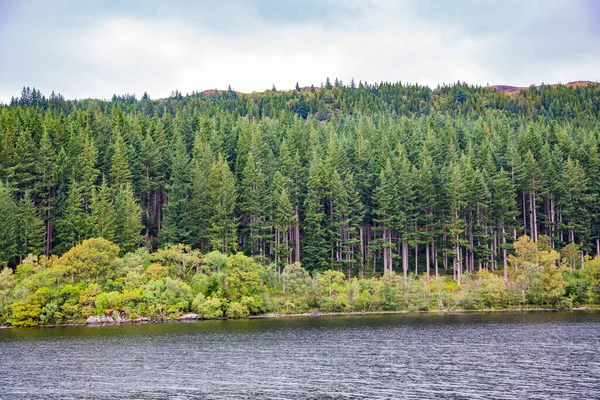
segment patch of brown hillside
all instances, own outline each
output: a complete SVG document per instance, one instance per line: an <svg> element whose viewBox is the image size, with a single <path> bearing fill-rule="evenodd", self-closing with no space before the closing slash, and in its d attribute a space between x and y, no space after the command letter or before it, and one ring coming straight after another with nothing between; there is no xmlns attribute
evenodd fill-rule
<svg viewBox="0 0 600 400"><path fill-rule="evenodd" d="M503 92L509 95L513 95L519 92L523 89L527 89L527 87L521 87L506 85L493 85L486 87L496 92ZM554 87L563 86L573 88L589 86L590 85L599 85L598 82L587 81L583 81L575 81L569 82L565 84L560 83L552 84L546 84L544 85ZM541 85L537 85L536 88L542 87Z"/></svg>

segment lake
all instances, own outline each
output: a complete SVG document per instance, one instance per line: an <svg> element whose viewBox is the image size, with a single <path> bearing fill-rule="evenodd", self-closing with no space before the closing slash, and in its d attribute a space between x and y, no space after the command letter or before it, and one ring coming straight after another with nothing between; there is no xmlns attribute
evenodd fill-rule
<svg viewBox="0 0 600 400"><path fill-rule="evenodd" d="M468 399L583 399L600 398L600 312L555 312L371 315L185 322L142 325L16 329L0 330L0 399L358 399L435 398Z"/></svg>

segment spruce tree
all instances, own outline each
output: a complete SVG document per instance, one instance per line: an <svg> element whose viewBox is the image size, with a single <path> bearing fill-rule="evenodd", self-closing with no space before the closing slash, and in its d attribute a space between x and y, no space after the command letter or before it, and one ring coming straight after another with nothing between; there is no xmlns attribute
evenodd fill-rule
<svg viewBox="0 0 600 400"><path fill-rule="evenodd" d="M329 265L328 249L326 236L325 223L324 201L323 194L323 180L321 168L321 162L316 153L314 153L309 173L308 182L307 193L304 205L305 212L304 227L304 245L302 251L302 260L307 269L312 270L326 270Z"/></svg>
<svg viewBox="0 0 600 400"><path fill-rule="evenodd" d="M291 264L291 232L296 222L295 217L295 212L290 200L287 190L284 183L283 177L278 171L274 177L272 194L274 201L273 210L274 208L274 219L273 223L275 231L275 241L274 245L275 257L275 261L279 268L284 264Z"/></svg>
<svg viewBox="0 0 600 400"><path fill-rule="evenodd" d="M90 237L90 224L89 217L85 212L85 204L81 189L79 184L73 182L69 187L68 195L65 204L64 210L57 220L57 245L54 251L61 254L82 241Z"/></svg>
<svg viewBox="0 0 600 400"><path fill-rule="evenodd" d="M96 184L100 171L96 168L97 158L97 151L89 133L86 132L83 137L83 147L82 152L78 155L73 172L73 180L78 184L78 188L84 201L84 207L86 214L89 214L89 207L96 188Z"/></svg>
<svg viewBox="0 0 600 400"><path fill-rule="evenodd" d="M378 178L376 187L373 193L373 202L375 206L374 212L375 216L374 220L377 225L376 228L381 236L378 247L381 249L383 260L384 272L388 273L393 273L392 251L394 247L394 233L393 229L396 224L396 219L398 218L397 199L396 191L398 186L392 166L391 161L388 159Z"/></svg>
<svg viewBox="0 0 600 400"><path fill-rule="evenodd" d="M119 128L115 128L113 147L113 152L110 165L110 177L112 187L117 188L125 184L130 183L133 175L130 166L128 156L128 150Z"/></svg>
<svg viewBox="0 0 600 400"><path fill-rule="evenodd" d="M190 245L193 241L192 234L190 209L191 173L190 162L183 139L179 131L175 131L172 143L172 147L171 174L169 184L167 185L168 199L164 207L165 216L163 228L161 232L161 238L164 243L169 243L176 244L180 243Z"/></svg>
<svg viewBox="0 0 600 400"><path fill-rule="evenodd" d="M37 178L37 153L35 149L35 145L29 130L23 129L19 134L16 141L14 149L15 165L8 170L8 177L14 191L15 196L19 200L23 198L26 191L30 191L34 189Z"/></svg>
<svg viewBox="0 0 600 400"><path fill-rule="evenodd" d="M105 179L103 179L101 186L96 190L92 199L91 208L91 215L93 223L93 236L97 237L101 237L107 240L114 242L116 237L115 234L116 230L117 218L114 201L115 196L112 188L108 186Z"/></svg>
<svg viewBox="0 0 600 400"><path fill-rule="evenodd" d="M37 195L40 199L40 210L45 222L45 234L44 238L45 248L44 252L48 256L52 248L53 230L53 218L55 210L56 200L56 180L55 173L56 153L48 130L45 126L40 141L38 157L37 170L39 178L36 190Z"/></svg>
<svg viewBox="0 0 600 400"><path fill-rule="evenodd" d="M242 180L239 195L239 207L242 217L241 222L241 229L244 239L248 239L246 247L251 255L264 254L265 248L265 225L267 224L265 210L267 199L265 188L265 180L261 172L254 163L254 158L252 152L248 156L242 175Z"/></svg>
<svg viewBox="0 0 600 400"><path fill-rule="evenodd" d="M11 189L0 180L0 227L2 227L0 230L0 264L5 266L14 259L17 254L17 206L14 200L14 196Z"/></svg>
<svg viewBox="0 0 600 400"><path fill-rule="evenodd" d="M39 255L44 252L44 221L40 216L37 208L30 196L29 192L25 192L24 197L19 201L17 212L17 217L19 221L19 226L17 230L17 251L20 257L24 257L30 254Z"/></svg>
<svg viewBox="0 0 600 400"><path fill-rule="evenodd" d="M122 253L127 253L135 250L142 244L142 237L141 233L143 228L142 222L142 210L136 199L133 191L130 185L121 185L118 191L115 199L116 217L115 232L116 242L119 246Z"/></svg>
<svg viewBox="0 0 600 400"><path fill-rule="evenodd" d="M203 250L210 251L210 237L209 232L210 220L212 213L212 208L210 200L210 196L209 175L211 167L215 160L210 145L197 134L195 141L192 163L193 164L191 194L191 198L190 202L192 223L192 235L194 239L194 243Z"/></svg>
<svg viewBox="0 0 600 400"><path fill-rule="evenodd" d="M210 210L208 232L210 244L213 249L223 252L235 252L237 249L237 220L235 216L235 208L237 197L234 177L228 165L221 154L219 154L216 161L211 166L208 178L209 195L208 195Z"/></svg>
<svg viewBox="0 0 600 400"><path fill-rule="evenodd" d="M515 224L515 218L518 213L517 207L515 199L516 195L514 186L510 179L510 175L505 170L500 170L494 177L492 183L492 215L495 220L497 228L497 234L500 238L500 248L502 251L503 269L505 281L508 281L508 252L510 245L508 243L512 234L512 230Z"/></svg>

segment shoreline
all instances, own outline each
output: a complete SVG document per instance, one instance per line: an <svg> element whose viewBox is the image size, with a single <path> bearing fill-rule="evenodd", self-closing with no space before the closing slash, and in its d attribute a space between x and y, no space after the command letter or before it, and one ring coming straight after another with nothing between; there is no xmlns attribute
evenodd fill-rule
<svg viewBox="0 0 600 400"><path fill-rule="evenodd" d="M0 325L0 329L44 328L63 327L90 326L111 326L141 324L150 324L180 322L192 322L222 320L233 319L270 319L293 318L319 317L336 316L354 316L406 314L464 314L475 313L534 312L567 311L600 311L600 307L575 307L571 309L545 308L514 308L471 310L455 310L451 309L414 311L405 310L391 311L359 311L337 312L321 312L317 311L313 312L285 314L271 313L254 315L238 318L227 318L227 317L207 319L201 318L194 314L189 314L176 318L153 319L147 318L138 318L134 320L123 320L108 322L79 322L55 324L42 324L30 327L25 327L6 325Z"/></svg>

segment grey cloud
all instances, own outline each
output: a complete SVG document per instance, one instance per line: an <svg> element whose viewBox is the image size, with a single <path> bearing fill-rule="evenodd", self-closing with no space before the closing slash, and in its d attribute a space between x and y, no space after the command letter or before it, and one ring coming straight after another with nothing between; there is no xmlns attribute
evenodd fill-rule
<svg viewBox="0 0 600 400"><path fill-rule="evenodd" d="M109 97L114 93L149 93L153 97L167 96L174 88L187 92L232 84L234 88L244 91L262 90L274 84L280 88L291 88L297 80L302 84L318 84L328 76L367 81L398 80L434 85L460 80L476 84L499 83L520 85L581 79L597 80L600 67L598 4L584 1L539 0L498 2L486 1L317 0L195 2L138 1L117 3L63 1L53 2L8 3L0 1L0 101L8 101L11 94L18 95L22 85L35 86L47 94L52 89L69 97Z"/></svg>

